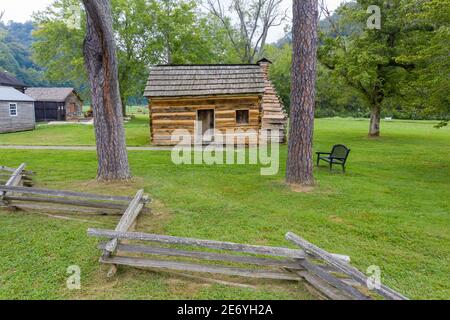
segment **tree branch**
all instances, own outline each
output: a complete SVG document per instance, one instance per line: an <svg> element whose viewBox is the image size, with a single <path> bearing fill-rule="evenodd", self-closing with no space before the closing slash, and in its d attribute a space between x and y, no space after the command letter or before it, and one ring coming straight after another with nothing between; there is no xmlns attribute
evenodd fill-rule
<svg viewBox="0 0 450 320"><path fill-rule="evenodd" d="M233 35L233 29L230 23L232 17L226 16L225 11L219 1L205 0L211 13L220 19L225 28L234 47L237 53L242 55L242 60L251 63L254 61L255 57L263 52L270 28L281 24L287 16L286 11L284 14L279 10L283 0L253 0L249 1L237 0L232 0L232 4L230 8L237 16L239 24L236 29L240 29L240 38L238 42ZM244 51L242 54L242 48Z"/></svg>

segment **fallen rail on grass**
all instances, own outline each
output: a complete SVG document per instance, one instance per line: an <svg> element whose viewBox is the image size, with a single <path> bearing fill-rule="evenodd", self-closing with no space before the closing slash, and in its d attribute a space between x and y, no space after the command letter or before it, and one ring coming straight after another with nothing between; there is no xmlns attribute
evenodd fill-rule
<svg viewBox="0 0 450 320"><path fill-rule="evenodd" d="M138 191L139 197L137 203L135 198L123 196L102 195L80 192L34 188L33 187L32 171L25 170L27 164L23 163L16 169L4 166L0 166L0 206L12 209L17 209L43 212L70 213L81 214L90 213L104 215L121 215L128 212L129 204L133 202L138 215L150 200L143 190Z"/></svg>
<svg viewBox="0 0 450 320"><path fill-rule="evenodd" d="M26 210L39 210L48 212L91 213L105 215L112 214L121 215L128 207L129 202L134 198L120 196L102 195L78 192L44 189L30 188L8 185L0 185L0 193L4 204L11 208L16 208ZM144 196L140 199L143 208L149 200L148 196Z"/></svg>
<svg viewBox="0 0 450 320"><path fill-rule="evenodd" d="M339 259L326 251L312 244L295 234L290 232L286 235L286 239L292 242L300 247L310 254L315 258L320 259L333 268L335 273L339 272L347 275L350 279L354 280L363 286L367 285L369 278L355 268ZM399 293L382 284L379 287L375 286L372 290L380 295L388 299L395 300L406 300L407 298ZM311 268L304 264L307 270ZM315 272L312 268L310 271Z"/></svg>

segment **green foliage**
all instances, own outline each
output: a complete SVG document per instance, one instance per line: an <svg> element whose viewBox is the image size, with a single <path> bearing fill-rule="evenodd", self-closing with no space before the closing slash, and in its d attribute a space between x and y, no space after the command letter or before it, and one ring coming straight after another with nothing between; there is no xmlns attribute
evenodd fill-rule
<svg viewBox="0 0 450 320"><path fill-rule="evenodd" d="M113 25L116 36L119 65L119 82L121 89L122 100L126 105L129 101L145 103L142 95L148 75L148 67L155 64L170 63L182 64L187 63L215 63L236 61L226 37L225 30L221 27L216 18L204 14L200 12L197 2L180 0L112 0ZM85 15L82 10L81 29L70 29L64 22L71 6L80 4L80 0L57 0L45 11L38 13L35 17L35 23L40 27L34 34L36 40L33 45L34 57L38 64L44 67L46 77L52 81L69 82L82 91L87 98L88 94L87 78L84 66L83 51L83 41L85 33Z"/></svg>
<svg viewBox="0 0 450 320"><path fill-rule="evenodd" d="M8 24L0 23L0 71L5 71L15 76L16 78L29 85L39 85L47 83L42 78L42 73L39 67L32 62L30 51L30 47L33 40L31 35L33 27L32 22L22 23L9 22Z"/></svg>
<svg viewBox="0 0 450 320"><path fill-rule="evenodd" d="M367 116L367 106L356 90L344 83L339 83L339 79L335 79L335 75L326 68L319 64L318 69L316 91L316 109L315 113L316 117L350 116L359 117L363 117ZM281 47L273 45L267 46L265 51L268 57L273 63L270 69L270 77L287 111L289 111L290 102L291 82L292 46L289 42L284 42Z"/></svg>
<svg viewBox="0 0 450 320"><path fill-rule="evenodd" d="M432 0L430 1L420 1L414 7L415 11L408 15L408 19L417 25L421 25L428 30L424 33L422 29L411 31L409 39L409 49L407 53L398 59L418 66L412 72L412 81L403 91L410 108L423 117L450 120L450 81L449 77L450 69L449 49L450 37L450 26L449 22L450 12L450 0Z"/></svg>
<svg viewBox="0 0 450 320"><path fill-rule="evenodd" d="M450 34L448 26L449 6L442 3L449 1L409 1L401 0L389 1L360 0L343 6L337 11L341 21L327 32L322 32L319 56L321 63L330 69L338 86L346 85L355 89L366 104L372 109L381 108L385 113L401 118L436 118L445 119L449 117L449 102L448 97L449 81L448 42ZM372 30L365 27L369 15L365 12L369 5L378 5L381 9L381 30ZM340 29L356 26L350 34L344 33Z"/></svg>
<svg viewBox="0 0 450 320"><path fill-rule="evenodd" d="M142 93L145 85L148 72L146 66L155 62L155 57L146 53L152 50L150 41L152 33L152 27L155 23L154 16L148 14L148 2L145 0L135 0L131 1L123 0L112 0L113 16L113 28L116 35L117 54L119 62L119 80L121 96L123 105L126 106L130 97L140 97L139 101L143 101Z"/></svg>
<svg viewBox="0 0 450 320"><path fill-rule="evenodd" d="M198 7L198 1L163 0L154 2L154 9L153 13L156 19L154 29L153 41L154 45L153 51L159 55L158 63L177 64L198 64L228 62L235 59L232 55L229 42L226 37L226 32L219 22L216 17L203 14Z"/></svg>
<svg viewBox="0 0 450 320"><path fill-rule="evenodd" d="M44 74L45 78L52 82L58 83L61 85L69 85L75 87L80 93L85 100L88 96L87 75L84 67L83 50L82 46L85 30L85 23L80 25L80 30L68 28L66 21L70 14L69 10L70 6L75 6L81 3L77 0L56 0L53 4L44 11L36 13L34 17L34 22L36 29L33 34L35 40L32 45L33 55L34 61L44 69ZM83 12L83 19L86 19Z"/></svg>
<svg viewBox="0 0 450 320"><path fill-rule="evenodd" d="M279 47L272 45L268 45L265 50L268 59L270 59L273 63L270 67L270 78L274 85L286 109L289 110L290 103L291 81L292 52L292 46L290 43L286 43Z"/></svg>
<svg viewBox="0 0 450 320"><path fill-rule="evenodd" d="M320 118L325 117L333 117L337 116L344 117L352 117L363 118L369 116L367 103L361 97L356 90L347 84L339 81L333 73L321 64L319 62L318 66L318 70L316 88L316 108L315 115Z"/></svg>

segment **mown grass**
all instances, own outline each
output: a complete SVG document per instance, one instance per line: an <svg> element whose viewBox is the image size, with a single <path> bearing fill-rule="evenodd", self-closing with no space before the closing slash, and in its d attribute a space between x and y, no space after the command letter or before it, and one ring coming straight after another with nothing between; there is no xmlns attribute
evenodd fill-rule
<svg viewBox="0 0 450 320"><path fill-rule="evenodd" d="M21 132L4 134L0 134L0 145L16 145L39 146L95 146L95 141L94 129L93 125L71 124L67 124L49 125L45 123L38 123L36 130ZM150 144L150 136L148 116L138 115L125 124L127 140L127 145L132 146L145 146Z"/></svg>
<svg viewBox="0 0 450 320"><path fill-rule="evenodd" d="M0 163L14 167L25 160L37 174L38 186L130 195L141 186L155 199L152 215L146 215L139 220L138 230L173 235L257 244L291 246L284 239L285 232L292 231L329 251L350 255L354 265L364 271L369 265L381 266L383 282L411 298L436 299L450 299L450 293L450 128L434 129L432 122L396 121L383 123L383 137L374 140L366 137L368 124L366 120L318 119L316 123L315 150L327 151L334 143L343 143L352 148L347 174L331 173L325 167L315 169L316 187L311 193L294 193L283 183L286 146L281 147L281 170L277 176L260 176L258 166L245 165L223 166L189 165L177 166L172 164L169 151L130 152L129 156L135 179L132 183L121 185L100 185L92 181L96 171L95 152L27 151L1 150ZM86 237L86 230L89 226L111 228L116 222L115 218L97 217L90 223L57 220L38 215L4 212L0 213L0 298L52 299L63 298L180 299L215 298L272 299L311 299L301 284L249 281L256 289L231 287L188 280L163 274L121 268L116 280L108 283L104 278L105 269L98 264L97 240ZM82 291L69 292L65 286L67 266L77 264L82 268Z"/></svg>

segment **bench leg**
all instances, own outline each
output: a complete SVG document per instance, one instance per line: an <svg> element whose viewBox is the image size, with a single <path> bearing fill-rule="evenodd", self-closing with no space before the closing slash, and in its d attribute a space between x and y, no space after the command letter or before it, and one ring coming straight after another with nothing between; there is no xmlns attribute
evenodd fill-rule
<svg viewBox="0 0 450 320"><path fill-rule="evenodd" d="M342 164L342 168L344 175L346 173L345 164Z"/></svg>
<svg viewBox="0 0 450 320"><path fill-rule="evenodd" d="M330 162L329 166L330 170L331 171L332 171L333 163L334 162Z"/></svg>

